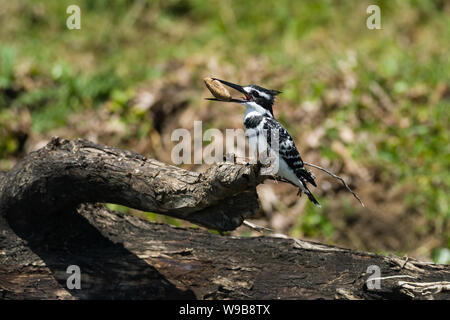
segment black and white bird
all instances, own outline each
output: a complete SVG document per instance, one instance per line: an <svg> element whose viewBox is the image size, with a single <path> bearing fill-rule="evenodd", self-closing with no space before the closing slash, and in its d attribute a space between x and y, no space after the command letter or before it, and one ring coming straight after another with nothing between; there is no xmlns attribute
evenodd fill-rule
<svg viewBox="0 0 450 320"><path fill-rule="evenodd" d="M255 85L242 86L219 79L213 78L213 79L244 94L242 99L233 99L223 102L234 102L245 106L244 124L246 132L251 131L264 136L270 149L273 145L270 140L275 129L279 137L278 152L273 152L278 158L279 163L277 175L287 180L300 188L301 191L306 194L310 201L320 208L320 205L308 188L307 183L317 187L314 178L306 168L292 138L288 132L274 117L272 108L274 103L275 97L282 92L275 90L271 90ZM213 98L209 98L208 100L223 101Z"/></svg>

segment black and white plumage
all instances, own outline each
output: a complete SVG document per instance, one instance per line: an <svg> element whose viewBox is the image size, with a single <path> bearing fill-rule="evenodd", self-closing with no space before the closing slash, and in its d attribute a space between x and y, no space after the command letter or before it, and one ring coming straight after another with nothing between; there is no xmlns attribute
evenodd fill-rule
<svg viewBox="0 0 450 320"><path fill-rule="evenodd" d="M263 135L268 147L273 151L272 154L276 156L279 163L277 175L289 181L299 187L308 197L311 202L320 207L320 205L308 188L308 183L316 187L315 179L304 166L303 161L295 144L292 138L288 132L274 117L272 109L276 95L280 93L279 91L266 89L256 85L240 86L223 80L215 79L239 91L244 94L244 98L240 99L232 99L231 102L236 102L245 106L244 124L247 135ZM272 137L278 137L278 144L273 144ZM273 147L278 145L278 149Z"/></svg>

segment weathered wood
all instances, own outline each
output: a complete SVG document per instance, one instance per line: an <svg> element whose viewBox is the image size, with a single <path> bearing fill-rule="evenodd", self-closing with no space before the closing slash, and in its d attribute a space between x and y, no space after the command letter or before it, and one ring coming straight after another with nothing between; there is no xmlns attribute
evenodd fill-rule
<svg viewBox="0 0 450 320"><path fill-rule="evenodd" d="M190 219L198 213L197 204L203 217L210 215L214 216L207 223L215 226L234 225L248 215L226 210L229 206L238 211L241 204L228 200L240 195L248 199L247 188L252 189L259 179L251 166L221 165L202 175L171 167L129 152L80 141L53 140L46 148L31 154L9 172L0 176L0 299L7 299L239 299L450 299L450 267L354 251L276 235L250 238L214 235L204 230L179 228L150 222L124 214L111 212L99 204L78 204L82 202L104 201L120 203L138 208L163 208L162 213ZM81 289L68 289L65 282L69 276L66 272L68 265L78 265L81 270ZM380 289L374 288L367 284L369 266L374 266L381 271ZM190 194L192 190L201 190L202 200ZM167 202L156 199L163 192L167 192ZM142 170L143 178L134 175L135 169ZM150 174L155 168L166 170L158 174ZM190 195L189 201L183 200L183 196ZM46 166L50 159L54 164ZM231 172L234 176L222 176ZM186 211L180 209L184 204Z"/></svg>
<svg viewBox="0 0 450 320"><path fill-rule="evenodd" d="M179 218L221 231L232 230L241 225L243 220L254 213L258 208L256 185L261 181L258 175L258 166L227 163L218 164L203 174L177 168L132 152L100 145L84 140L71 141L55 138L46 147L31 153L6 174L0 187L0 209L11 214L21 213L21 218L25 217L24 212L33 216L41 215L43 207L48 215L63 208L75 208L78 204L88 202L100 202L121 204L137 209L159 213Z"/></svg>
<svg viewBox="0 0 450 320"><path fill-rule="evenodd" d="M445 283L450 277L450 268L446 266L422 264L416 261L407 261L393 257L386 257L286 238L268 237L258 237L254 238L219 236L200 229L185 229L149 222L124 214L110 212L99 205L83 205L77 212L63 213L63 218L49 227L46 221L24 227L13 226L14 232L6 226L4 218L0 218L0 298L7 299L221 299L409 299L450 299L449 291L425 294L408 291L399 285L400 281ZM369 276L366 269L372 265L379 266L382 277L399 276L404 277L381 280L379 289L370 290L365 282ZM69 265L78 265L81 270L81 290L67 290L66 281L69 275L65 272Z"/></svg>

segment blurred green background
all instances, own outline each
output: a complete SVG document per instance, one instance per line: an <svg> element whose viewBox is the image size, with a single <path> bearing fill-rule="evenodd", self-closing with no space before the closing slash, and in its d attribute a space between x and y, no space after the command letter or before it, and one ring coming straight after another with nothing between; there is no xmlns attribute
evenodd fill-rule
<svg viewBox="0 0 450 320"><path fill-rule="evenodd" d="M335 180L317 171L319 186L314 192L324 207L320 210L296 195L296 190L289 185L268 183L259 187L262 209L254 221L290 235L357 249L408 256L444 263L450 263L449 188L450 178L449 110L450 102L450 3L444 0L388 1L240 1L160 0L10 1L0 0L0 170L8 170L27 153L44 145L54 135L69 138L83 138L132 150L170 163L171 139L172 130L180 127L192 130L194 120L203 120L203 128L242 128L243 109L219 103L213 104L202 99L209 96L202 82L203 77L212 75L241 84L253 83L283 91L275 107L275 115L291 132L305 160L326 167L345 178L368 206L364 208ZM367 8L372 3L381 7L381 31L366 28ZM81 30L68 30L66 8L73 3L81 8ZM144 213L111 204L112 208L150 219L185 226L189 223L149 213ZM240 228L232 234L251 235L245 228ZM205 170L204 166L184 166L193 170Z"/></svg>

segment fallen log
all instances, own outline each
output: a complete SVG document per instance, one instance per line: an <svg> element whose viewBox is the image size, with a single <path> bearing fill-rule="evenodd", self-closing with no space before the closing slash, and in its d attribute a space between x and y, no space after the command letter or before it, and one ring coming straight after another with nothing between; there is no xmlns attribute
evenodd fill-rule
<svg viewBox="0 0 450 320"><path fill-rule="evenodd" d="M173 227L165 224L152 223L132 216L110 211L100 203L109 202L184 219L203 226L222 231L235 229L258 208L256 186L265 179L259 176L257 166L227 163L216 165L203 174L183 170L134 153L81 140L73 141L54 139L45 147L30 154L8 172L0 172L0 298L5 299L370 299L450 299L450 267L395 257L388 257L274 235L248 238L216 235L201 229ZM70 266L77 266L81 274L80 288L70 287Z"/></svg>

